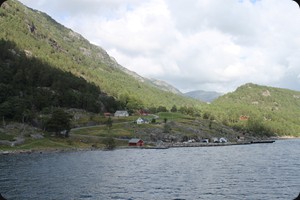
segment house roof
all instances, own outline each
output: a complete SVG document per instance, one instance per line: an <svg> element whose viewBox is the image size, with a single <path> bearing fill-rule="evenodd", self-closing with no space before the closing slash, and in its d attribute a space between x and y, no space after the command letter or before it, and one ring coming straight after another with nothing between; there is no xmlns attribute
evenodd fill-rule
<svg viewBox="0 0 300 200"><path fill-rule="evenodd" d="M134 138L130 140L129 139L129 143L138 143L138 142L143 140L135 138Z"/></svg>
<svg viewBox="0 0 300 200"><path fill-rule="evenodd" d="M128 114L128 111L116 111L115 114Z"/></svg>
<svg viewBox="0 0 300 200"><path fill-rule="evenodd" d="M139 117L136 121L145 121L146 122L150 120L147 119Z"/></svg>

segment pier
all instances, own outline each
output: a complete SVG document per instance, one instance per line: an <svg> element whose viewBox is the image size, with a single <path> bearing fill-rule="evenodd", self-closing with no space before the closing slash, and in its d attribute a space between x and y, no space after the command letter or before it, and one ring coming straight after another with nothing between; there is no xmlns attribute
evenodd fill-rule
<svg viewBox="0 0 300 200"><path fill-rule="evenodd" d="M164 143L163 145L150 147L144 147L142 148L151 149L163 149L172 148L191 147L215 147L224 146L243 145L259 144L268 143L273 143L276 141L274 140L259 140L255 141L251 141L235 142L217 143L205 143L201 142L183 143Z"/></svg>

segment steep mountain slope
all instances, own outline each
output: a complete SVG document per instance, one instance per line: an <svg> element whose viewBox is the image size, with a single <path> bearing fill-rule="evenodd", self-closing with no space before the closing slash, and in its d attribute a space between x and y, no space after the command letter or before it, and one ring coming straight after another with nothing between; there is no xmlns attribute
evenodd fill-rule
<svg viewBox="0 0 300 200"><path fill-rule="evenodd" d="M0 10L0 21L1 27L0 38L4 40L16 44L17 48L24 51L28 57L33 57L38 59L65 72L70 72L74 75L82 78L98 86L101 90L114 97L121 100L125 108L131 109L139 107L164 106L170 109L173 105L182 106L201 106L201 104L195 100L179 95L161 90L154 86L145 79L121 66L101 48L91 44L80 35L54 21L53 19L44 13L30 9L15 0L10 0L3 4Z"/></svg>
<svg viewBox="0 0 300 200"><path fill-rule="evenodd" d="M198 100L205 102L211 102L216 99L223 94L212 91L209 91L197 90L195 91L191 91L183 94L186 96L191 97Z"/></svg>
<svg viewBox="0 0 300 200"><path fill-rule="evenodd" d="M257 123L262 124L271 129L271 130L279 135L289 135L300 136L300 92L285 89L263 86L249 83L239 87L235 92L229 93L219 98L212 103L211 108L217 114L218 118L225 121L233 126L238 126L242 127L246 124Z"/></svg>
<svg viewBox="0 0 300 200"><path fill-rule="evenodd" d="M154 85L156 87L167 92L170 92L175 94L182 95L182 94L178 89L164 81L159 80L151 78L150 80L149 78L150 83Z"/></svg>
<svg viewBox="0 0 300 200"><path fill-rule="evenodd" d="M0 38L0 116L9 119L19 120L26 116L26 118L33 118L38 112L49 109L50 111L52 107L79 108L92 112L112 112L119 108L120 104L112 97L110 97L104 93L96 86L83 79L55 68L44 62L43 62L36 58L27 56L24 51L18 49L14 43L8 42Z"/></svg>

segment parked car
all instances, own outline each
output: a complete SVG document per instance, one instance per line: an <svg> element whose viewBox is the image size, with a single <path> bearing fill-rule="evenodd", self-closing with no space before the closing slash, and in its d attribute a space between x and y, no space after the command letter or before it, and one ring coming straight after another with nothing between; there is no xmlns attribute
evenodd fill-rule
<svg viewBox="0 0 300 200"><path fill-rule="evenodd" d="M220 138L219 141L221 143L227 143L228 142L226 138Z"/></svg>
<svg viewBox="0 0 300 200"><path fill-rule="evenodd" d="M204 139L200 142L205 143L209 143L209 139Z"/></svg>

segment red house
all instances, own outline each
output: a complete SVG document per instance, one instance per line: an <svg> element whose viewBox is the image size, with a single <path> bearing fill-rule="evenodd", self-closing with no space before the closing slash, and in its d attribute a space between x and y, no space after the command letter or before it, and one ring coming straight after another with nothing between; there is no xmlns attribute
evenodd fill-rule
<svg viewBox="0 0 300 200"><path fill-rule="evenodd" d="M244 115L240 116L239 120L241 121L245 121L249 120L249 116L245 116Z"/></svg>
<svg viewBox="0 0 300 200"><path fill-rule="evenodd" d="M129 140L129 144L128 142L129 146L140 146L140 147L144 145L144 141L143 140L134 138L134 139Z"/></svg>
<svg viewBox="0 0 300 200"><path fill-rule="evenodd" d="M111 117L113 115L111 113L107 112L103 114L105 115L103 116L107 117Z"/></svg>
<svg viewBox="0 0 300 200"><path fill-rule="evenodd" d="M142 109L138 111L139 114L145 116L149 115L148 114L148 111L144 110L142 110Z"/></svg>

